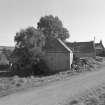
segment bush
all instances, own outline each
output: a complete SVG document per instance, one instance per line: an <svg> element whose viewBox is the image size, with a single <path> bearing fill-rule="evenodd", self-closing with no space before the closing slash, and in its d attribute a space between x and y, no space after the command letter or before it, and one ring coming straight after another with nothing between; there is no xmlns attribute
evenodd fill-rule
<svg viewBox="0 0 105 105"><path fill-rule="evenodd" d="M99 100L95 97L89 97L89 99L85 100L85 104L88 105L98 105L99 104Z"/></svg>
<svg viewBox="0 0 105 105"><path fill-rule="evenodd" d="M21 67L20 65L13 65L13 70L11 71L15 74L13 75L17 75L21 77L25 77L33 75L48 75L50 73L48 68L45 62L43 62L45 61L41 59L40 61L39 59L39 63L38 61L35 65L35 63L31 64L31 63Z"/></svg>
<svg viewBox="0 0 105 105"><path fill-rule="evenodd" d="M73 64L78 64L80 62L80 58L75 55L73 55Z"/></svg>
<svg viewBox="0 0 105 105"><path fill-rule="evenodd" d="M70 103L70 105L78 105L79 101L77 100L72 100Z"/></svg>
<svg viewBox="0 0 105 105"><path fill-rule="evenodd" d="M37 75L47 75L51 72L50 71L46 64L44 60L41 59L39 63L33 67L35 68L34 74Z"/></svg>

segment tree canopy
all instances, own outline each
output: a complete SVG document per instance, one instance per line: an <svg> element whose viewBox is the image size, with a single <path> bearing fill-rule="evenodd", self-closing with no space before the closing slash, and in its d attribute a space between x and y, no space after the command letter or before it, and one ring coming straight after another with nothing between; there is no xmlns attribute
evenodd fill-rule
<svg viewBox="0 0 105 105"><path fill-rule="evenodd" d="M39 22L37 24L37 28L41 30L44 34L45 38L61 38L59 39L64 40L68 38L69 38L70 35L69 34L68 30L65 28L64 27L61 20L56 16L55 17L51 15L47 16L45 16L40 18Z"/></svg>
<svg viewBox="0 0 105 105"><path fill-rule="evenodd" d="M36 63L38 59L38 58L42 53L42 49L41 51L43 44L44 46L44 36L42 32L37 29L36 29L33 27L28 27L28 28L20 30L20 31L16 33L16 35L14 39L16 43L16 45L12 55L13 59L15 58L16 59L12 61L20 65L24 66L24 68L28 65L29 65L33 66L30 64L35 63Z"/></svg>

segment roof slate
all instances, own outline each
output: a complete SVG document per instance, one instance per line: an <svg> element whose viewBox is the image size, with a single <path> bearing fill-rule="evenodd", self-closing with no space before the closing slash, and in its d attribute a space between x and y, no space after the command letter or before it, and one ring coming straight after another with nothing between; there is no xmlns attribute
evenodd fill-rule
<svg viewBox="0 0 105 105"><path fill-rule="evenodd" d="M95 49L94 42L92 41L89 42L77 42L69 43L71 42L66 42L67 46L72 49L73 52L85 52L83 53L95 51Z"/></svg>
<svg viewBox="0 0 105 105"><path fill-rule="evenodd" d="M72 51L62 40L58 39L54 39L56 38L52 39L46 41L44 49L47 51L53 51L58 52L56 51L68 52L72 52Z"/></svg>

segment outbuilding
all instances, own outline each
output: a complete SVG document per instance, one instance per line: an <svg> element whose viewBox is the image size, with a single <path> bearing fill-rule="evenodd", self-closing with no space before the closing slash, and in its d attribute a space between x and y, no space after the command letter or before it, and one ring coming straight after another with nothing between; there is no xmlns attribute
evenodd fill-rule
<svg viewBox="0 0 105 105"><path fill-rule="evenodd" d="M73 53L72 51L62 40L53 38L53 39L48 40L45 44L44 51L45 51L44 60L49 69L50 70L54 72L57 72L66 70L70 70L73 59Z"/></svg>
<svg viewBox="0 0 105 105"><path fill-rule="evenodd" d="M95 43L96 55L98 56L105 55L105 50L104 46L102 42L102 40L100 40L100 43Z"/></svg>
<svg viewBox="0 0 105 105"><path fill-rule="evenodd" d="M71 49L72 49L73 52L75 56L80 57L78 58L83 58L87 57L96 58L96 52L95 45L94 41L91 41L87 42L77 42L69 43L71 42L66 42L66 45Z"/></svg>

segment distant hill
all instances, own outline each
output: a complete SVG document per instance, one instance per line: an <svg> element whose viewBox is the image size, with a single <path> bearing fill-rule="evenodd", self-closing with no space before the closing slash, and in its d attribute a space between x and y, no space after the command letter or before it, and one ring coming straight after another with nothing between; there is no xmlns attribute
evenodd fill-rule
<svg viewBox="0 0 105 105"><path fill-rule="evenodd" d="M15 47L13 46L0 46L0 51L2 51L2 49L5 49L13 51Z"/></svg>

